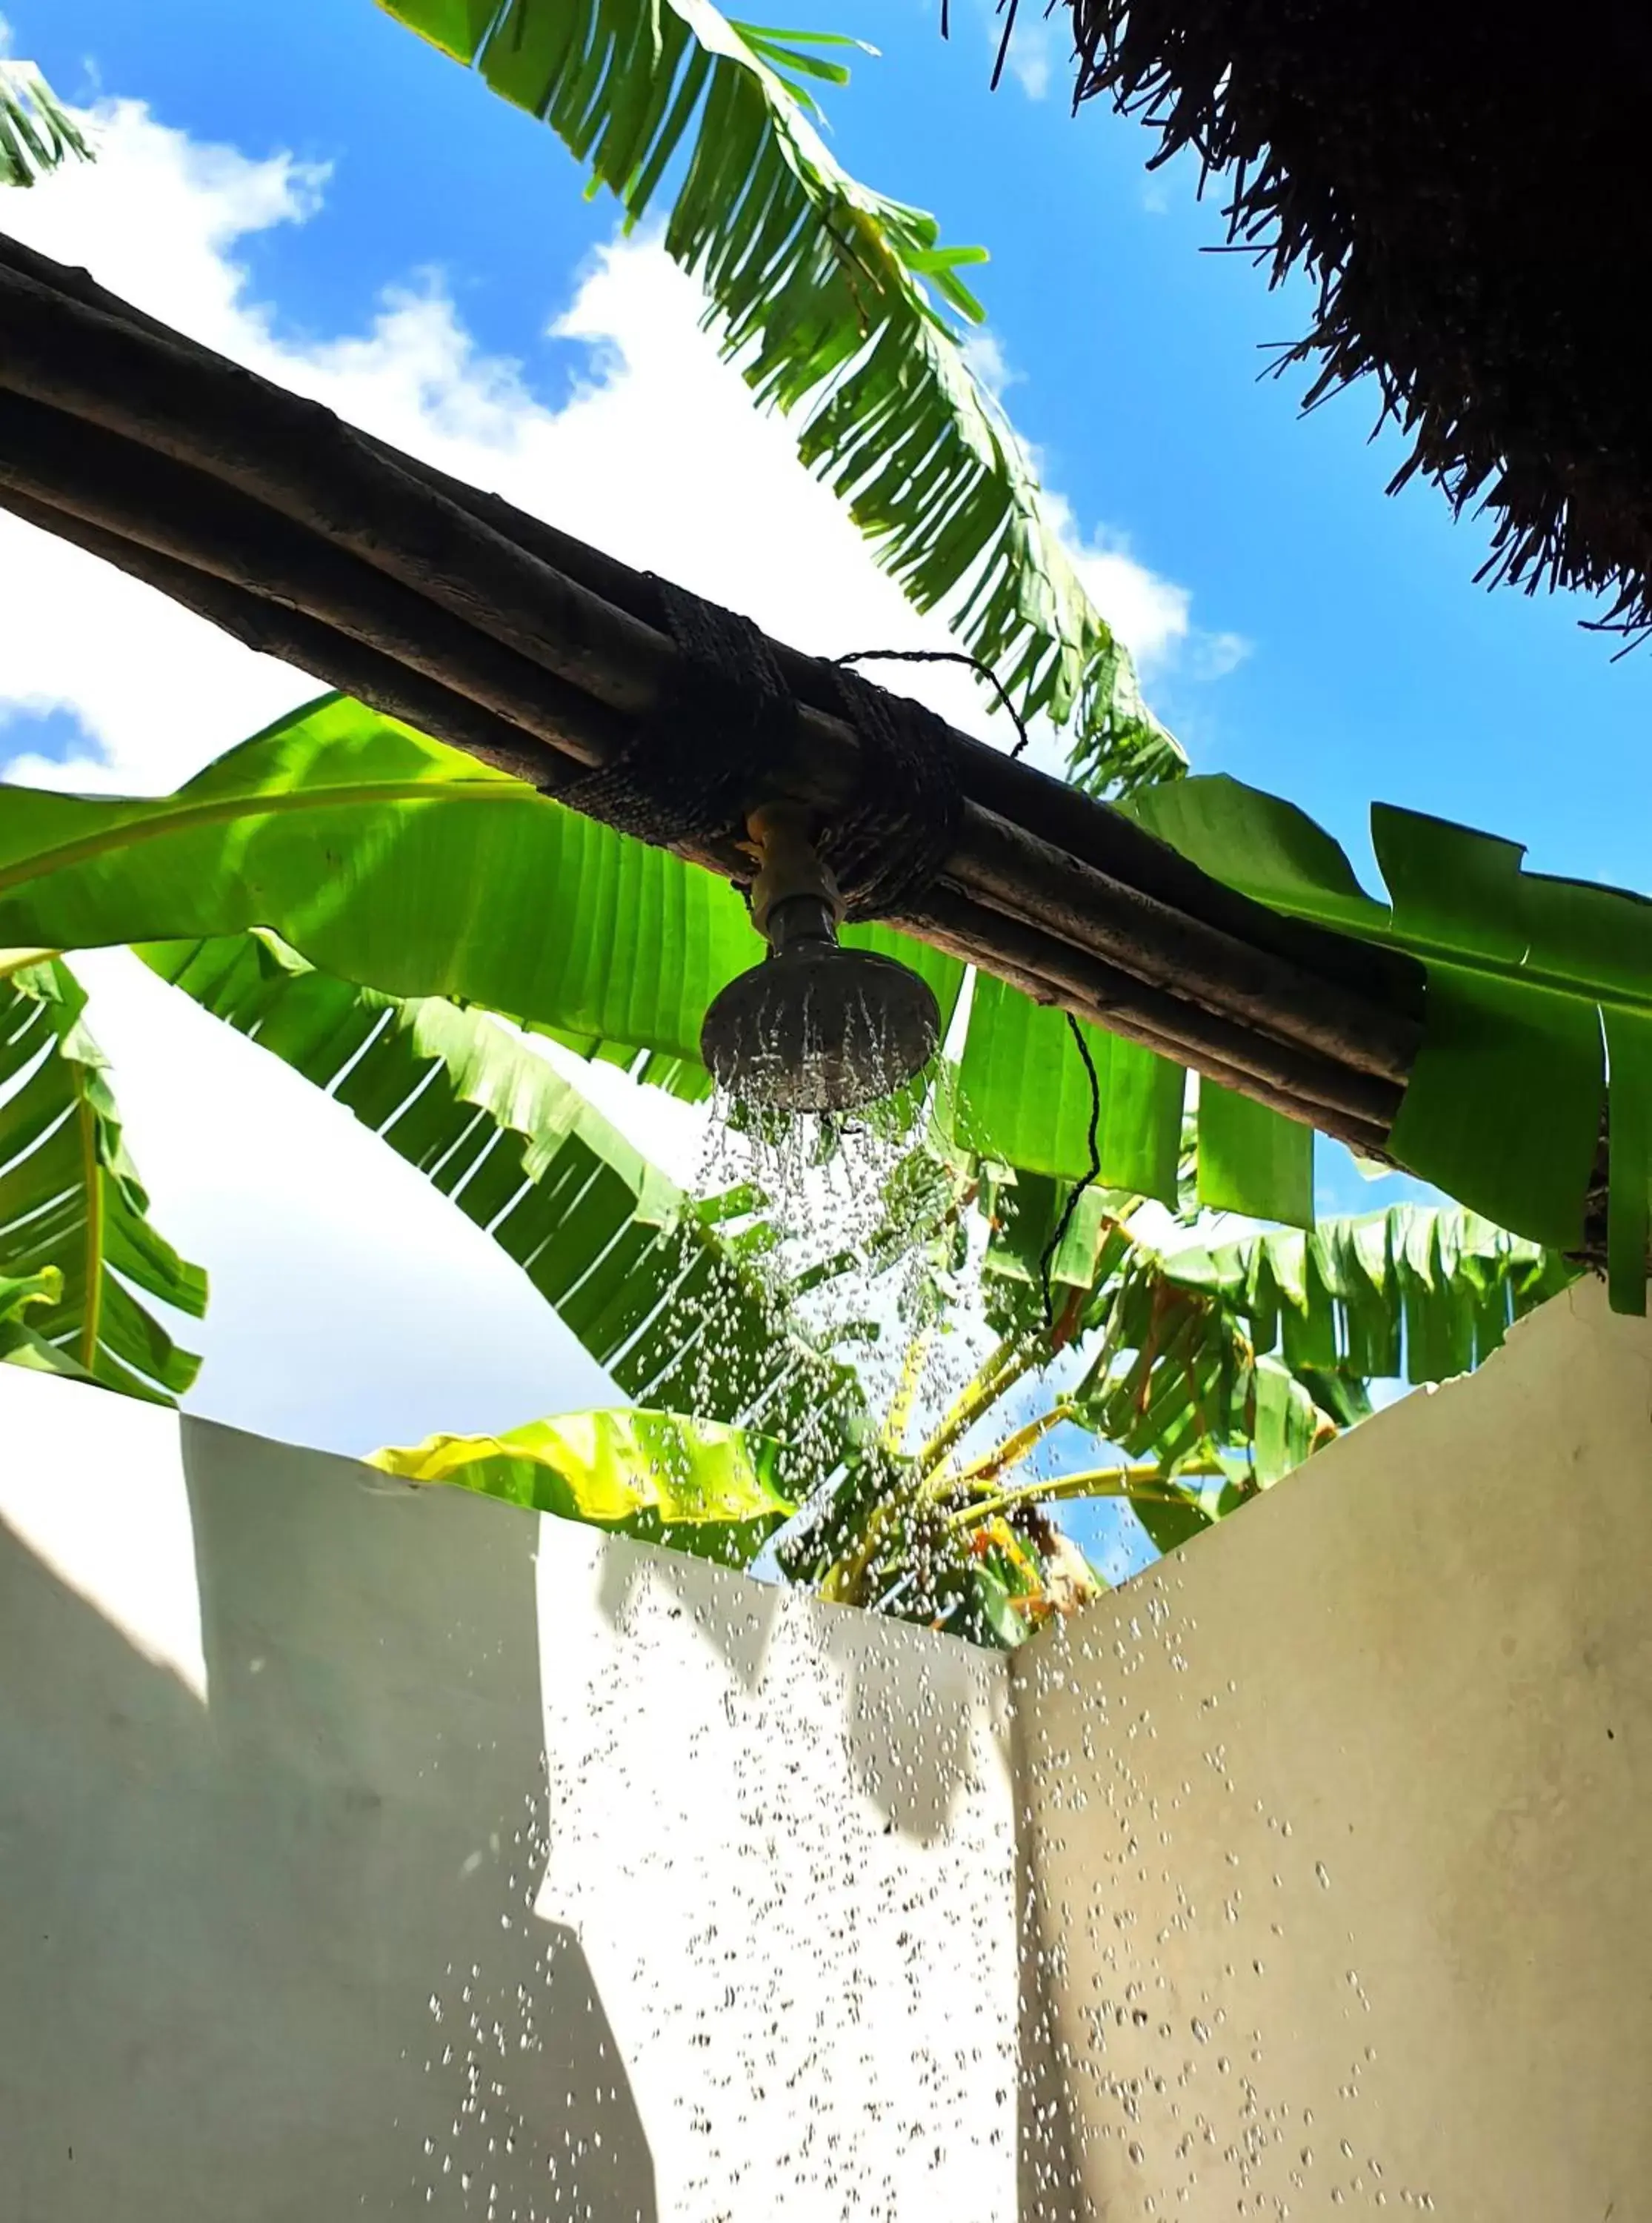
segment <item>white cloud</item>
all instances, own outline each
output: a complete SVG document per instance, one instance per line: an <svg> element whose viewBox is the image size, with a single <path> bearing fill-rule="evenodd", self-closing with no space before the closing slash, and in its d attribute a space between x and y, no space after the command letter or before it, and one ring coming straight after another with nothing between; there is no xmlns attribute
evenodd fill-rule
<svg viewBox="0 0 1652 2223"><path fill-rule="evenodd" d="M971 372L995 398L1001 400L1010 387L1025 381L1026 374L1010 365L996 335L989 328L982 327L968 334L964 342L963 354Z"/></svg>
<svg viewBox="0 0 1652 2223"><path fill-rule="evenodd" d="M1104 613L1116 633L1128 644L1144 676L1165 666L1189 636L1191 595L1186 589L1164 579L1134 560L1121 546L1103 545L1080 545L1077 566L1094 603Z"/></svg>
<svg viewBox="0 0 1652 2223"><path fill-rule="evenodd" d="M1200 681L1215 681L1225 677L1249 658L1253 645L1245 636L1231 631L1197 633L1193 636L1193 652L1189 659L1190 676Z"/></svg>
<svg viewBox="0 0 1652 2223"><path fill-rule="evenodd" d="M1052 72L1052 41L1041 23L1035 31L1024 34L1019 28L1012 40L1007 60L1007 68L1029 98L1040 101L1047 96Z"/></svg>
<svg viewBox="0 0 1652 2223"><path fill-rule="evenodd" d="M1077 569L1094 603L1130 648L1143 678L1148 682L1171 673L1200 683L1211 683L1227 675L1252 653L1251 643L1234 631L1208 632L1191 624L1191 591L1153 572L1132 555L1126 538L1102 531L1087 542L1077 534L1069 507L1057 496L1052 505L1058 523L1074 553Z"/></svg>
<svg viewBox="0 0 1652 2223"><path fill-rule="evenodd" d="M695 290L648 241L612 246L594 259L547 334L590 349L588 368L557 408L537 398L524 367L481 352L435 277L386 294L360 332L320 340L292 337L254 293L236 249L252 234L317 216L326 173L282 154L261 161L165 128L139 103L110 101L93 111L101 160L18 200L7 220L22 236L209 344L472 482L492 488L631 563L679 578L816 652L945 643L876 568L842 509L797 463L786 425L757 414L700 328ZM217 1270L219 1294L200 1406L219 1416L350 1448L444 1426L505 1425L590 1395L591 1371L488 1243L332 1107L112 957L89 966L137 1154L155 1189L159 1220ZM11 778L160 791L315 690L315 682L249 652L108 568L0 514L0 605L7 613L7 655L0 670L0 766L7 761L7 713L66 711L85 735L85 753L66 765L12 755ZM1193 640L1187 595L1110 543L1079 551L1101 605L1151 666ZM697 1116L600 1068L585 1083L646 1147L691 1175L700 1144ZM980 696L964 673L914 670L901 680L958 722L985 730Z"/></svg>
<svg viewBox="0 0 1652 2223"><path fill-rule="evenodd" d="M1064 60L1067 47L1058 39L1051 14L1031 0L1020 0L1005 55L1005 72L1030 100L1041 101L1047 97L1058 65ZM1016 0L977 0L984 17L990 49L996 60L1005 36L1005 16Z"/></svg>

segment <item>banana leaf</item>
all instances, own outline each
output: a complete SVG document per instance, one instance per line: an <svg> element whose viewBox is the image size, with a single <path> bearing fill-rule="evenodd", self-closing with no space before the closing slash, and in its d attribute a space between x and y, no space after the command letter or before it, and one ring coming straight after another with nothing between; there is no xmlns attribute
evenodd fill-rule
<svg viewBox="0 0 1652 2223"><path fill-rule="evenodd" d="M585 1412L538 1420L495 1436L434 1435L415 1447L380 1449L367 1463L411 1482L456 1485L522 1506L735 1565L746 1565L795 1507L777 1485L782 1451L771 1439L669 1413L635 1410Z"/></svg>
<svg viewBox="0 0 1652 2223"><path fill-rule="evenodd" d="M1381 904L1362 889L1342 849L1296 807L1223 777L1201 778L1135 799L1134 814L1212 874L1281 910L1409 951L1423 963L1428 980L1425 1036L1392 1132L1393 1149L1403 1164L1501 1225L1556 1250L1579 1248L1600 1143L1610 1063L1611 1160L1608 1244L1615 1263L1612 1300L1622 1308L1645 1311L1647 1206L1652 1144L1652 902L1627 891L1526 872L1521 844L1388 805L1372 805L1371 834L1390 898Z"/></svg>
<svg viewBox="0 0 1652 2223"><path fill-rule="evenodd" d="M332 696L291 715L236 747L169 797L125 799L0 786L0 945L70 948L214 936L266 927L334 976L405 997L444 996L493 1011L693 1096L706 1090L697 1039L706 1007L719 988L762 954L738 896L717 877L567 810L532 790L345 697ZM986 1153L1071 1176L1083 1170L1088 1080L1064 1030L1015 992L983 982L964 1055L974 1143ZM1161 1178L1173 1148L1182 1083L1177 1069L1095 1034L1109 1077L1108 1143L1131 1179ZM898 957L927 979L947 1019L964 979L958 962L883 928L851 929L848 939Z"/></svg>
<svg viewBox="0 0 1652 2223"><path fill-rule="evenodd" d="M0 59L0 186L28 187L72 157L88 161L95 158L90 142L32 62Z"/></svg>
<svg viewBox="0 0 1652 2223"><path fill-rule="evenodd" d="M1224 1310L1243 1322L1257 1350L1279 1351L1294 1368L1335 1370L1362 1377L1399 1377L1417 1384L1438 1382L1475 1369L1500 1345L1510 1326L1576 1278L1577 1269L1561 1256L1466 1211L1404 1204L1378 1213L1323 1222L1310 1234L1286 1229L1223 1245L1176 1250L1163 1260L1166 1282L1220 1299Z"/></svg>
<svg viewBox="0 0 1652 2223"><path fill-rule="evenodd" d="M199 1366L141 1300L145 1294L197 1319L204 1313L208 1284L203 1270L181 1260L148 1219L148 1200L126 1149L104 1060L84 1024L85 993L65 963L50 960L21 967L0 978L0 1288L33 1285L28 1320L10 1320L15 1351L47 1345L70 1363L63 1368L145 1400L170 1403L191 1386Z"/></svg>
<svg viewBox="0 0 1652 2223"><path fill-rule="evenodd" d="M264 935L141 947L139 954L166 979L323 1088L423 1173L512 1258L625 1394L641 1403L703 1420L741 1424L780 1439L811 1476L832 1472L861 1425L860 1394L851 1370L806 1338L792 1315L784 1288L757 1269L769 1232L737 1195L694 1205L539 1055L488 1017L437 998L401 999L330 977Z"/></svg>
<svg viewBox="0 0 1652 2223"><path fill-rule="evenodd" d="M710 323L761 401L795 415L801 457L844 501L881 563L920 609L945 605L963 646L995 670L1021 711L1071 725L1074 768L1089 785L1122 791L1181 772L1185 759L1142 702L1128 653L1093 605L1046 516L1030 463L996 402L970 369L961 331L983 314L960 272L987 259L983 249L943 246L935 218L873 192L845 173L820 140L813 85L847 82L840 56L857 42L817 33L766 29L731 21L701 0L383 0L386 10L480 75L502 98L547 123L634 225L668 193L665 249L705 286Z"/></svg>
<svg viewBox="0 0 1652 2223"><path fill-rule="evenodd" d="M342 697L329 697L243 743L168 798L120 799L0 788L0 948L68 948L272 929L323 971L405 998L444 996L684 1074L698 1070L698 1029L710 998L761 949L736 895L719 878L572 814L528 788ZM1599 1140L1605 1042L1613 1074L1611 1219L1615 1302L1644 1304L1643 1244L1652 1171L1652 904L1627 892L1523 872L1516 845L1390 809L1374 813L1378 852L1395 898L1385 906L1364 893L1337 845L1292 807L1226 779L1197 779L1137 799L1136 814L1217 876L1280 909L1411 950L1429 974L1426 1036L1392 1137L1402 1162L1498 1225L1554 1250L1576 1249ZM1070 1031L1008 991L983 988L963 1051L971 1149L1068 1181L1087 1168L1088 1079ZM1200 1090L1205 1200L1271 1218L1305 1219L1311 1138L1209 1088ZM1179 1086L1174 1069L1103 1044L1102 1167L1163 1194ZM907 938L870 927L861 936L923 972L951 1012L963 968Z"/></svg>
<svg viewBox="0 0 1652 2223"><path fill-rule="evenodd" d="M0 1273L0 1326L15 1324L29 1307L43 1303L54 1304L60 1299L62 1282L60 1269L49 1266L23 1277Z"/></svg>
<svg viewBox="0 0 1652 2223"><path fill-rule="evenodd" d="M47 1341L22 1316L21 1309L9 1317L0 1313L0 1363L88 1382L95 1379L68 1354Z"/></svg>
<svg viewBox="0 0 1652 2223"><path fill-rule="evenodd" d="M0 1273L0 1362L84 1380L91 1378L75 1361L50 1344L23 1317L31 1307L56 1305L61 1296L62 1277L57 1267L47 1267L27 1277L10 1277Z"/></svg>
<svg viewBox="0 0 1652 2223"><path fill-rule="evenodd" d="M1265 1487L1369 1410L1363 1383L1374 1376L1434 1383L1484 1363L1515 1320L1567 1285L1577 1271L1562 1258L1458 1208L1405 1205L1362 1218L1327 1221L1311 1233L1286 1228L1222 1245L1162 1249L1131 1232L1136 1196L1093 1189L1083 1196L1048 1263L1054 1310L1071 1339L1088 1338L1089 1369L1069 1401L1075 1423L1169 1477L1187 1463L1229 1464L1236 1454L1256 1484ZM989 1318L1008 1336L1034 1332L1044 1318L1046 1253L1066 1201L1061 1185L1021 1174L989 1183L989 1237L983 1263ZM1216 1518L1202 1486L1168 1527Z"/></svg>
<svg viewBox="0 0 1652 2223"><path fill-rule="evenodd" d="M642 1051L698 1065L698 1034L707 1004L730 977L760 959L763 948L735 891L718 877L564 809L526 785L336 695L291 715L229 752L169 797L80 797L18 786L0 786L0 944L66 949L272 929L323 970L399 996L449 996L629 1058ZM855 930L866 946L891 950L925 975L949 1015L964 974L957 961L876 927Z"/></svg>
<svg viewBox="0 0 1652 2223"><path fill-rule="evenodd" d="M998 979L982 974L973 983L969 1027L958 1073L957 1125L959 1142L980 1157L1033 1172L1076 1174L1086 1169L1091 1095L1088 1074L1064 1012L1038 1004ZM1103 1187L1133 1191L1174 1204L1185 1076L1181 1067L1085 1023L1079 1030L1096 1070L1102 1108L1097 1130L1098 1179Z"/></svg>

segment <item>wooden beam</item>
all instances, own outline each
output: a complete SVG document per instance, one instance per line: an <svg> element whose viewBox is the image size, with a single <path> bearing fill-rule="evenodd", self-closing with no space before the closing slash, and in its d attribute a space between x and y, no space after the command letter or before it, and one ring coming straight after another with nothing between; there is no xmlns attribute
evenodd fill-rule
<svg viewBox="0 0 1652 2223"><path fill-rule="evenodd" d="M637 722L670 702L676 651L656 621L650 582L542 522L361 434L331 414L171 332L77 274L0 238L0 503L129 571L248 641L556 795L624 746ZM950 728L942 740L964 798L959 834L934 889L895 923L1002 978L1374 1152L1382 1149L1420 1038L1422 971L1405 957L1277 914L1216 882L1116 811ZM798 703L794 747L769 770L763 793L795 796L829 822L861 783L863 744L841 712L830 671L782 643L773 645ZM683 853L725 874L740 869L735 828Z"/></svg>

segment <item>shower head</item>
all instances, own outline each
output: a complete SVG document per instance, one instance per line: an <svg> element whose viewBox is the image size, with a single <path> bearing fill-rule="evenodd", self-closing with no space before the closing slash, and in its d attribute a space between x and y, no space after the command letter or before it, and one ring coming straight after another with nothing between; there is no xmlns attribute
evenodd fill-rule
<svg viewBox="0 0 1652 2223"><path fill-rule="evenodd" d="M876 953L841 947L837 939L838 891L807 836L806 816L795 806L776 804L752 813L749 829L763 865L752 893L752 916L770 946L766 960L726 985L707 1011L701 1034L701 1056L720 1085L747 1100L795 1112L851 1110L888 1094L913 1077L937 1051L940 1031L939 1011L928 985L908 967Z"/></svg>

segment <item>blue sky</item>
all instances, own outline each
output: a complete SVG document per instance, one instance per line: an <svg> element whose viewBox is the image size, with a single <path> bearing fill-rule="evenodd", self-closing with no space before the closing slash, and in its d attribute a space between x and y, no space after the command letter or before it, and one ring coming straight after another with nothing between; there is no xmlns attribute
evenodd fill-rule
<svg viewBox="0 0 1652 2223"><path fill-rule="evenodd" d="M1365 810L1379 797L1526 840L1538 866L1644 887L1652 654L1611 661L1611 644L1580 629L1586 606L1476 588L1486 533L1423 486L1383 498L1403 449L1391 431L1371 440L1375 393L1360 389L1301 419L1302 378L1260 379L1267 346L1295 337L1309 311L1302 285L1272 293L1244 257L1200 252L1221 238L1215 200L1198 205L1187 172L1146 175L1146 134L1095 107L1070 115L1055 34L1026 10L1015 72L995 97L987 87L995 33L980 0L959 0L949 45L930 6L854 0L808 21L878 43L830 108L837 155L866 182L936 211L947 237L990 248L981 283L1014 416L1088 543L1115 551L1149 612L1175 613L1146 661L1147 692L1203 770L1224 770L1291 797L1334 829L1369 875ZM242 224L223 248L272 346L339 369L329 350L367 331L387 288L426 287L477 359L503 359L497 412L558 411L605 373L604 337L547 336L615 232L611 205L583 200L577 171L552 137L363 1L9 0L13 51L36 59L66 98L141 102L154 123L261 166L287 154L291 220ZM462 1242L442 1269L468 1292L466 1332L432 1334L394 1261L376 1269L337 1214L301 1243L298 1198L266 1197L262 1222L225 1173L210 1198L188 1187L204 1140L168 1138L139 1068L130 1117L146 1166L160 1156L186 1233L223 1245L236 1220L239 1267L221 1265L204 1409L345 1448L439 1426L501 1426L594 1393L588 1370ZM90 702L121 693L117 668L72 682L38 677L0 706L0 757L72 758L91 746L124 770ZM176 721L164 784L261 720L211 726L219 665L204 663ZM813 607L802 583L821 513L797 510L816 522L756 554L794 601L747 608L795 634ZM105 1034L135 1069L169 1024L141 992L124 1007L111 986ZM766 477L786 468L772 440L717 498L726 530L751 492L751 538L769 532ZM274 1104L283 1122L312 1115L216 1048L200 1049L253 1120ZM52 243L128 291L142 255L129 239L118 269L99 261L107 213L90 202L87 245L69 228ZM376 1194L360 1137L339 1126L318 1145L337 1191ZM354 1270L365 1294L300 1332L291 1315ZM1387 1200L1394 1184L1371 1192L1328 1160L1323 1200L1347 1208ZM694 518L661 516L664 569L693 562ZM144 251L163 313L170 241L164 200ZM423 1243L443 1244L419 1199L392 1183L383 1193ZM398 1331L395 1363L361 1325L377 1290ZM707 498L674 479L669 442L657 480L663 512ZM646 516L617 551L648 560Z"/></svg>
<svg viewBox="0 0 1652 2223"><path fill-rule="evenodd" d="M1366 807L1373 796L1479 823L1530 842L1538 866L1644 886L1652 655L1611 663L1611 644L1579 630L1587 604L1476 589L1486 532L1473 519L1454 527L1441 497L1423 486L1387 501L1381 489L1404 450L1391 431L1369 442L1375 394L1356 389L1303 421L1296 409L1303 378L1258 381L1266 344L1295 337L1304 319L1305 287L1271 293L1244 257L1200 253L1221 236L1214 200L1197 204L1187 172L1146 176L1146 133L1091 104L1074 118L1063 98L1058 48L1046 96L1032 101L1012 79L989 93L989 27L965 8L944 46L931 7L850 3L821 21L881 45L831 107L835 151L858 176L936 211L948 236L990 248L981 287L1014 383L1009 406L1085 526L1125 534L1135 556L1190 589L1206 623L1253 644L1245 664L1212 688L1171 676L1153 690L1203 769L1222 768L1290 794L1360 851ZM94 85L146 98L166 121L261 155L280 147L334 166L322 215L261 236L246 255L257 286L292 328L327 333L356 323L380 287L426 265L440 267L480 342L522 359L531 385L554 398L572 366L541 337L546 305L612 224L605 203L584 203L574 167L553 140L361 0L242 0L231 12L202 0L55 0L47 9L11 1L14 41L73 93Z"/></svg>

